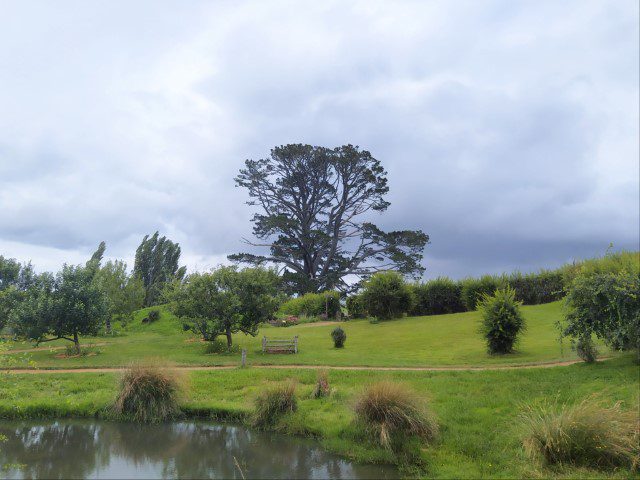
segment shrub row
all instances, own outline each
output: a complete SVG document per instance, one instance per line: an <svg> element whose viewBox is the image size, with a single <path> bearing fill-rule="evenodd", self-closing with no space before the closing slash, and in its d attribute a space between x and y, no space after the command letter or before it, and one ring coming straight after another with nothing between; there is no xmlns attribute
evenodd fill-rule
<svg viewBox="0 0 640 480"><path fill-rule="evenodd" d="M456 282L444 276L422 283L408 285L411 292L409 307L403 312L416 316L445 314L476 310L479 303L485 295L492 295L497 289L509 287L515 291L515 299L525 305L532 305L551 302L562 298L564 294L564 286L574 266L553 270L541 270L540 272L524 274L517 272L510 275L487 275L477 278L467 278ZM348 297L346 305L351 318L362 318L373 314L369 311L372 295L368 293L378 283L370 281L364 285L364 292ZM407 305L407 293L396 285L395 290L402 291L402 304Z"/></svg>
<svg viewBox="0 0 640 480"><path fill-rule="evenodd" d="M340 308L340 296L339 292L333 291L318 293L308 293L296 298L292 298L285 302L280 308L280 313L287 315L293 315L298 316L302 315L311 316L320 316L326 314L328 318L335 318Z"/></svg>

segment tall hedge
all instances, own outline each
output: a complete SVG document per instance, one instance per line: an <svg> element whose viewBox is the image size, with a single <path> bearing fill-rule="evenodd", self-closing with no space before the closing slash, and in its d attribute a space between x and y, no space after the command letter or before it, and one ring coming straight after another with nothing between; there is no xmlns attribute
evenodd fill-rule
<svg viewBox="0 0 640 480"><path fill-rule="evenodd" d="M462 281L461 298L462 302L467 310L471 311L475 310L478 304L483 298L486 295L490 296L494 294L497 289L505 286L506 282L504 277L500 277L489 275L485 275L479 278L467 278Z"/></svg>
<svg viewBox="0 0 640 480"><path fill-rule="evenodd" d="M340 296L339 292L333 291L318 293L308 293L302 296L290 299L281 306L280 312L287 315L294 315L319 316L326 313L329 318L335 318L340 308Z"/></svg>
<svg viewBox="0 0 640 480"><path fill-rule="evenodd" d="M446 277L437 277L439 278L424 283L412 285L415 301L412 309L410 313L413 315L433 315L462 312L466 310L465 306L462 301L461 295L462 287L460 282L456 282Z"/></svg>
<svg viewBox="0 0 640 480"><path fill-rule="evenodd" d="M542 270L536 273L523 274L516 272L510 275L507 281L510 287L515 289L516 299L526 305L533 305L552 302L561 299L564 294L563 272L559 269L554 271L546 270Z"/></svg>

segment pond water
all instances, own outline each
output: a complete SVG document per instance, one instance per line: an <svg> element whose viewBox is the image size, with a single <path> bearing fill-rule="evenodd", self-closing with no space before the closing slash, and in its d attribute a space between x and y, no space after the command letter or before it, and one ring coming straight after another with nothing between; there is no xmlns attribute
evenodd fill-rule
<svg viewBox="0 0 640 480"><path fill-rule="evenodd" d="M38 421L0 422L0 435L7 439L0 443L0 477L13 479L30 478L233 478L285 478L338 479L399 478L397 470L390 466L356 464L326 452L311 440L253 431L243 427L199 421L194 421L156 425L141 425L91 420L61 420L49 422Z"/></svg>

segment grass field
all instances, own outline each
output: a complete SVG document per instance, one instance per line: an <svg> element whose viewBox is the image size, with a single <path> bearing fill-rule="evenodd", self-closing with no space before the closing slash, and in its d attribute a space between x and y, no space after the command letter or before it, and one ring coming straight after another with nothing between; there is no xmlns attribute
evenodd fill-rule
<svg viewBox="0 0 640 480"><path fill-rule="evenodd" d="M522 477L595 478L630 478L629 470L598 471L567 467L551 470L526 457L521 444L522 434L518 417L524 405L547 399L576 403L595 393L610 405L621 400L625 409L638 410L638 392L639 368L631 354L610 354L612 359L590 365L581 363L567 366L505 370L435 371L330 370L329 379L333 392L329 398L317 400L310 397L316 377L316 369L296 369L294 365L368 366L377 367L463 366L476 367L545 363L576 358L567 344L561 347L554 323L562 316L562 305L558 302L522 308L528 325L516 353L500 357L488 355L477 331L479 318L476 312L437 316L406 318L372 325L366 319L341 323L348 336L345 349L334 349L329 333L335 325L307 324L287 328L263 327L257 337L234 335L234 341L249 352L249 365L290 364L291 368L276 369L254 368L182 372L186 391L180 404L187 415L243 421L251 410L254 397L267 385L295 380L300 409L279 421L275 428L283 433L317 437L327 449L362 462L397 462L399 457L366 441L354 425L352 407L356 397L366 384L385 378L409 384L429 404L439 419L442 434L436 444L419 450L421 459L405 472L427 477L505 478ZM148 325L141 322L147 311L139 311L133 321L114 336L83 339L83 344L96 343L97 354L61 359L62 350L30 350L26 357L38 367L58 369L125 366L136 360L157 359L176 365L239 365L239 354L205 354L205 345L190 333L184 333L178 320L163 309L161 319ZM51 418L105 415L114 399L120 372L110 372L17 374L0 372L0 418ZM263 355L260 351L261 335L281 337L299 336L300 353L296 355ZM29 344L9 343L13 351L29 349ZM46 346L63 347L68 343L56 341Z"/></svg>
<svg viewBox="0 0 640 480"><path fill-rule="evenodd" d="M422 450L422 475L446 478L457 477L568 477L575 478L630 477L629 471L602 471L568 468L550 470L526 458L521 447L518 416L523 404L551 398L574 403L594 393L612 402L620 400L626 409L638 408L637 367L629 354L615 359L593 365L579 364L558 368L496 371L450 372L408 372L330 371L329 378L334 394L326 399L317 400L309 398L316 375L315 370L294 370L237 369L186 373L187 392L182 402L185 410L190 413L239 420L250 410L253 398L264 385L292 380L298 383L299 411L281 420L276 428L284 433L317 436L327 449L363 462L389 462L394 460L390 453L362 440L352 424L353 416L351 409L355 396L367 383L382 379L390 379L408 383L427 400L438 417L442 428L442 435L437 444ZM0 417L7 418L93 416L104 411L114 399L118 373L84 373L54 374L5 374L0 392Z"/></svg>
<svg viewBox="0 0 640 480"><path fill-rule="evenodd" d="M577 358L566 342L563 347L558 340L558 332L554 325L562 313L562 302L522 307L528 326L515 353L502 356L489 356L478 330L479 313L474 312L424 317L413 317L373 324L366 320L354 320L340 324L347 334L345 349L334 349L329 333L336 326L311 323L286 328L264 326L256 337L234 334L234 343L248 350L248 364L272 364L387 366L413 367L418 366L473 366L519 364L560 361ZM117 328L119 334L113 337L105 336L82 339L83 345L99 344L91 355L74 358L64 358L61 351L48 349L69 344L63 340L40 345L46 350L32 351L28 355L39 367L70 368L89 366L125 366L133 361L154 357L173 362L178 365L237 365L240 361L240 354L205 354L205 344L191 333L183 332L179 321L164 309L158 322L147 324L140 323L146 314L145 310L137 313L134 320L125 328ZM299 337L299 353L295 355L266 355L261 353L261 335L272 337ZM13 342L12 349L29 349L30 345Z"/></svg>

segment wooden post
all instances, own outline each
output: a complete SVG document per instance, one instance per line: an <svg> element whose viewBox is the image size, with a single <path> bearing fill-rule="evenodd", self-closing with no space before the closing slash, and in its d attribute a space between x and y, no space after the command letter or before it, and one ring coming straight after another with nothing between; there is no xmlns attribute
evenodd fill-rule
<svg viewBox="0 0 640 480"><path fill-rule="evenodd" d="M246 349L242 349L241 355L242 353L241 366L242 368L246 367Z"/></svg>
<svg viewBox="0 0 640 480"><path fill-rule="evenodd" d="M294 336L294 353L296 353L297 355L298 349L298 335Z"/></svg>
<svg viewBox="0 0 640 480"><path fill-rule="evenodd" d="M266 344L267 340L266 336L263 336L262 343L262 348L263 354L266 350Z"/></svg>

